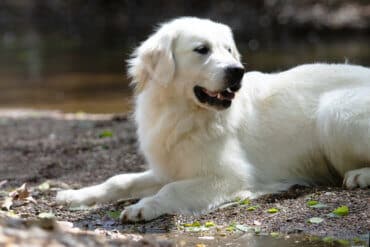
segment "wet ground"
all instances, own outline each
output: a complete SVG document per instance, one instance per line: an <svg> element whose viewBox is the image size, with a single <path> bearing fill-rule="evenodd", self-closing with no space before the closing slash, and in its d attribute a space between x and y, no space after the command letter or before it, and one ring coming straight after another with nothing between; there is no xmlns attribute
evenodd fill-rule
<svg viewBox="0 0 370 247"><path fill-rule="evenodd" d="M325 187L313 188L295 187L287 192L275 195L264 196L256 200L246 200L239 198L208 214L199 216L172 215L164 216L147 223L121 224L117 219L119 212L132 201L101 205L90 208L72 208L56 205L54 201L56 191L67 188L76 188L101 182L107 178L118 173L140 171L145 169L145 162L141 155L137 153L137 144L134 127L130 118L125 115L91 115L82 113L72 114L63 114L56 112L1 111L0 118L0 191L1 217L6 223L0 224L0 233L9 238L19 232L8 230L12 228L20 230L19 224L28 226L33 222L39 220L42 213L52 213L52 218L65 227L58 230L58 235L74 239L79 237L76 232L88 235L87 239L98 238L109 246L114 246L111 241L122 241L126 244L135 243L144 237L152 244L164 244L175 243L179 246L322 246L352 245L367 246L370 226L370 190L346 190L340 187L331 188ZM13 197L12 206L4 207L4 201L10 197L9 193L23 184L27 182L29 194L32 200ZM348 207L348 214L341 216L333 215L333 211L342 206ZM9 223L9 216L21 219L23 223ZM54 230L49 229L43 236L56 234ZM29 230L25 234L31 234Z"/></svg>

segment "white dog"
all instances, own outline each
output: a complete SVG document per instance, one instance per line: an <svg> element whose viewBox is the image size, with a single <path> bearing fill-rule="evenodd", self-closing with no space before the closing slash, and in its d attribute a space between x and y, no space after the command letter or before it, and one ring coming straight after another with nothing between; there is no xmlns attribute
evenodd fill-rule
<svg viewBox="0 0 370 247"><path fill-rule="evenodd" d="M57 202L75 205L100 203L119 199L142 198L139 202L124 209L121 215L123 221L150 220L164 214L205 212L241 193L245 196L255 197L264 193L272 193L284 190L295 184L309 185L334 184L343 178L346 188L365 187L370 186L370 69L362 66L317 64L303 65L281 73L269 74L250 72L245 74L229 27L209 20L194 18L179 18L163 25L135 51L129 63L129 71L137 90L135 116L137 124L140 147L150 167L146 172L114 176L101 184L76 190L60 191L57 196Z"/></svg>

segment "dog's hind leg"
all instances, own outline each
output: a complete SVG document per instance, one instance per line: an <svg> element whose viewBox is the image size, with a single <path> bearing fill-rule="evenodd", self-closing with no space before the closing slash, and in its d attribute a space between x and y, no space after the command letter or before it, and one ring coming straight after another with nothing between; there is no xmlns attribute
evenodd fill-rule
<svg viewBox="0 0 370 247"><path fill-rule="evenodd" d="M327 94L322 97L318 113L318 117L319 135L321 139L321 143L334 168L338 171L340 175L344 177L343 185L350 189L358 187L365 188L370 186L370 87L364 87L338 90Z"/></svg>
<svg viewBox="0 0 370 247"><path fill-rule="evenodd" d="M96 203L101 203L124 199L130 199L139 198L155 194L163 185L155 176L151 170L139 173L123 174L112 177L100 184L76 190L66 190L58 192L56 199L57 203L61 204L65 204L73 206L86 205L92 205Z"/></svg>
<svg viewBox="0 0 370 247"><path fill-rule="evenodd" d="M359 169L349 171L346 173L344 178L343 185L350 189L357 188L355 187L365 188L370 186L370 167L367 167Z"/></svg>

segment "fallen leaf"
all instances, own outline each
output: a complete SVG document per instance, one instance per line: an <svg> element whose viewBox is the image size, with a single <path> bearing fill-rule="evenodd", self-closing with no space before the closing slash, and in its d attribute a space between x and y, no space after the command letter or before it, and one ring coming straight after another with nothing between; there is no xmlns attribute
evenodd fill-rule
<svg viewBox="0 0 370 247"><path fill-rule="evenodd" d="M236 223L231 223L225 230L230 232L235 231L236 227Z"/></svg>
<svg viewBox="0 0 370 247"><path fill-rule="evenodd" d="M277 232L272 232L271 231L270 236L275 238L280 236L281 235Z"/></svg>
<svg viewBox="0 0 370 247"><path fill-rule="evenodd" d="M261 228L259 227L255 227L254 230L255 234L257 234L257 235L261 233Z"/></svg>
<svg viewBox="0 0 370 247"><path fill-rule="evenodd" d="M255 221L254 219L253 224L259 226L261 225L261 222L256 220Z"/></svg>
<svg viewBox="0 0 370 247"><path fill-rule="evenodd" d="M38 218L45 219L51 219L55 218L55 215L51 212L43 212L39 214L38 213Z"/></svg>
<svg viewBox="0 0 370 247"><path fill-rule="evenodd" d="M319 204L319 202L314 200L311 200L307 202L307 205L311 207L312 206Z"/></svg>
<svg viewBox="0 0 370 247"><path fill-rule="evenodd" d="M73 228L73 226L74 226L72 222L66 221L56 221L56 224L61 228L65 230Z"/></svg>
<svg viewBox="0 0 370 247"><path fill-rule="evenodd" d="M308 207L313 208L324 208L329 207L327 205L322 203L317 203L319 204L316 204Z"/></svg>
<svg viewBox="0 0 370 247"><path fill-rule="evenodd" d="M50 189L50 184L47 182L45 182L41 184L38 186L38 189L41 191L46 191Z"/></svg>
<svg viewBox="0 0 370 247"><path fill-rule="evenodd" d="M24 200L30 196L30 192L28 190L26 183L23 184L23 185L13 191L9 193L9 196L13 198L13 200Z"/></svg>
<svg viewBox="0 0 370 247"><path fill-rule="evenodd" d="M243 199L245 200L240 200L239 203L241 205L248 205L252 202L248 199Z"/></svg>
<svg viewBox="0 0 370 247"><path fill-rule="evenodd" d="M183 226L186 227L200 227L201 225L199 221L196 221L192 223L184 223Z"/></svg>
<svg viewBox="0 0 370 247"><path fill-rule="evenodd" d="M4 210L9 211L11 207L13 204L13 199L10 197L6 197L3 202L1 206L1 209Z"/></svg>
<svg viewBox="0 0 370 247"><path fill-rule="evenodd" d="M185 230L187 232L196 232L207 231L210 229L204 226L197 226L195 227L185 227L184 231Z"/></svg>
<svg viewBox="0 0 370 247"><path fill-rule="evenodd" d="M249 211L253 211L257 209L259 207L257 206L253 206L249 207L245 210Z"/></svg>
<svg viewBox="0 0 370 247"><path fill-rule="evenodd" d="M224 230L231 232L235 230L235 227L231 226L229 226Z"/></svg>
<svg viewBox="0 0 370 247"><path fill-rule="evenodd" d="M349 208L346 206L342 206L340 207L339 207L332 212L334 214L338 216L345 216L349 214Z"/></svg>
<svg viewBox="0 0 370 247"><path fill-rule="evenodd" d="M7 180L4 180L0 181L0 188L5 185L8 181Z"/></svg>
<svg viewBox="0 0 370 247"><path fill-rule="evenodd" d="M206 245L204 244L196 244L196 247L206 247Z"/></svg>
<svg viewBox="0 0 370 247"><path fill-rule="evenodd" d="M332 237L325 237L321 240L323 240L323 242L328 243L333 243L335 239Z"/></svg>
<svg viewBox="0 0 370 247"><path fill-rule="evenodd" d="M345 239L337 239L336 242L340 244L342 246L349 246L350 245L350 241L349 241Z"/></svg>
<svg viewBox="0 0 370 247"><path fill-rule="evenodd" d="M215 226L215 223L211 221L205 223L205 227L211 227Z"/></svg>
<svg viewBox="0 0 370 247"><path fill-rule="evenodd" d="M279 209L275 208L271 208L266 211L271 214L279 212Z"/></svg>
<svg viewBox="0 0 370 247"><path fill-rule="evenodd" d="M103 132L99 133L99 138L106 138L113 137L113 135L112 131L108 130L104 130L106 131L101 131Z"/></svg>
<svg viewBox="0 0 370 247"><path fill-rule="evenodd" d="M115 219L115 220L119 219L121 212L119 211L108 211L107 214L111 219Z"/></svg>
<svg viewBox="0 0 370 247"><path fill-rule="evenodd" d="M198 238L198 239L205 240L214 240L214 237L212 236L201 236L199 237Z"/></svg>
<svg viewBox="0 0 370 247"><path fill-rule="evenodd" d="M319 217L313 217L309 219L308 220L309 223L318 224L324 221L324 219Z"/></svg>
<svg viewBox="0 0 370 247"><path fill-rule="evenodd" d="M25 182L23 185L16 189L10 192L2 204L2 209L9 210L11 206L21 205L18 203L21 202L24 204L24 202L27 203L31 202L36 204L37 203L33 197L31 196L26 184ZM15 202L18 202L16 205Z"/></svg>
<svg viewBox="0 0 370 247"><path fill-rule="evenodd" d="M235 225L235 229L245 232L247 232L255 229L253 228L255 227L245 226L247 225L243 225L237 224L239 225Z"/></svg>
<svg viewBox="0 0 370 247"><path fill-rule="evenodd" d="M5 214L8 216L12 218L20 218L20 216L16 214L14 210L10 210Z"/></svg>

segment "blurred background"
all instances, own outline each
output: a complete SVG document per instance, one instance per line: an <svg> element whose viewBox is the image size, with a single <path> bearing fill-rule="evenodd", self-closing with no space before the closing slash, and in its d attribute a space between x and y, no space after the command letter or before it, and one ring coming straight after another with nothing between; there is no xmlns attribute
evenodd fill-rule
<svg viewBox="0 0 370 247"><path fill-rule="evenodd" d="M238 0L234 1L198 0L160 0L156 1L132 0L0 0L0 108L17 108L56 109L68 112L108 113L129 111L131 90L125 74L125 61L135 46L149 35L156 24L180 16L192 16L205 17L227 24L232 27L238 47L249 70L259 70L267 72L279 71L301 63L324 62L347 62L370 66L370 0L364 0Z"/></svg>

